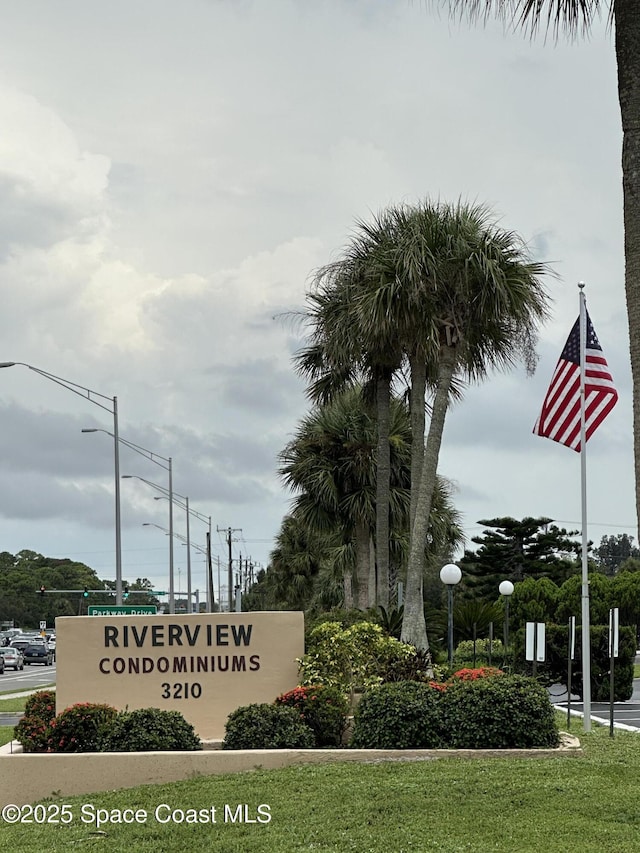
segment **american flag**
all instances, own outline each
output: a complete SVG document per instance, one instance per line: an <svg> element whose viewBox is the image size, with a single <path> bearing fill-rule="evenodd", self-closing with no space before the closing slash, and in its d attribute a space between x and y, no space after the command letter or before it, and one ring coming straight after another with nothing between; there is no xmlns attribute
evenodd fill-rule
<svg viewBox="0 0 640 853"><path fill-rule="evenodd" d="M580 322L579 317L568 338L557 364L538 419L533 430L534 434L549 438L580 452L581 448L580 435ZM618 396L608 366L590 319L588 312L586 316L585 375L585 433L587 441L617 403Z"/></svg>

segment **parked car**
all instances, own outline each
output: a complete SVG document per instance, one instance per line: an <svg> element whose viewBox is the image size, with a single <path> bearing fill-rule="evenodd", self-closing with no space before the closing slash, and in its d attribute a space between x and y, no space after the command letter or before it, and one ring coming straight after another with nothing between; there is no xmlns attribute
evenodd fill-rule
<svg viewBox="0 0 640 853"><path fill-rule="evenodd" d="M53 664L53 654L47 645L43 642L38 642L28 645L24 650L24 662L27 666L33 663L37 663L49 666Z"/></svg>
<svg viewBox="0 0 640 853"><path fill-rule="evenodd" d="M22 651L11 647L0 648L0 657L2 657L5 669L10 667L16 671L24 669L24 657Z"/></svg>

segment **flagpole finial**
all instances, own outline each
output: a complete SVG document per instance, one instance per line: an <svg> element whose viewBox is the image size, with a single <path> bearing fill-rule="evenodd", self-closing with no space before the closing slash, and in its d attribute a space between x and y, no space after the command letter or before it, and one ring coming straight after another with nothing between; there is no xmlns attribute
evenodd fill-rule
<svg viewBox="0 0 640 853"><path fill-rule="evenodd" d="M579 281L578 284L578 286L581 291L583 290L585 286L585 282L583 281Z"/></svg>

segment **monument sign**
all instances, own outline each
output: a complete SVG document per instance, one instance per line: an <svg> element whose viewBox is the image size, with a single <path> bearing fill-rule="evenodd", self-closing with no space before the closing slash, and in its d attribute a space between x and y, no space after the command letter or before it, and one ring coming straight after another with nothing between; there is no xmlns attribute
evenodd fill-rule
<svg viewBox="0 0 640 853"><path fill-rule="evenodd" d="M77 702L107 703L121 710L151 707L180 711L202 739L218 739L224 737L224 725L230 712L243 705L272 701L281 693L294 688L298 682L297 659L304 654L304 620L302 612L250 612L246 613L147 615L112 614L107 616L61 617L56 618L57 712Z"/></svg>

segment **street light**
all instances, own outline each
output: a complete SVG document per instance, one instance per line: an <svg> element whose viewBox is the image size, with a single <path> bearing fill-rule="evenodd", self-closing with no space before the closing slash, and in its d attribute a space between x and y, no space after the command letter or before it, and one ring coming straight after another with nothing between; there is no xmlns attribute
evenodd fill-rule
<svg viewBox="0 0 640 853"><path fill-rule="evenodd" d="M191 606L192 578L191 571L191 558L190 535L190 521L189 498L174 493L173 498L175 503L182 508L186 510L186 530L187 560L187 589L189 605L188 613L192 613ZM154 496L154 500L158 500L169 499L166 495ZM185 502L184 504L174 499L180 496Z"/></svg>
<svg viewBox="0 0 640 853"><path fill-rule="evenodd" d="M142 477L134 475L122 475L122 479L137 479L162 492L168 496L169 502L169 541L170 545L169 550L169 610L170 614L175 614L174 573L174 554L173 531L173 491L172 468L172 461L171 457L167 458L161 457L148 451L145 452L150 454L149 458L168 471L169 479L169 488L167 489ZM158 459L165 461L168 465L163 465ZM142 452L143 448L137 448Z"/></svg>
<svg viewBox="0 0 640 853"><path fill-rule="evenodd" d="M141 525L144 526L152 526L164 532L168 536L172 536L179 540L190 549L192 548L206 556L207 552L204 548L184 537L180 534L175 532L171 534L168 529L156 523L146 522ZM190 588L188 594L190 603L193 594ZM188 558L188 565L190 571L190 558ZM178 568L179 579L180 577L181 569ZM191 613L193 612L192 607L187 611ZM180 594L180 586L178 589L178 594ZM179 506L180 504L176 501Z"/></svg>
<svg viewBox="0 0 640 853"><path fill-rule="evenodd" d="M453 592L454 586L460 582L462 575L460 568L454 564L447 564L440 570L440 579L447 587L448 611L448 658L449 666L452 667L453 661Z"/></svg>
<svg viewBox="0 0 640 853"><path fill-rule="evenodd" d="M512 582L508 580L500 582L499 588L499 592L504 598L504 640L505 652L508 651L509 637L509 607L510 597L514 591L514 586Z"/></svg>
<svg viewBox="0 0 640 853"><path fill-rule="evenodd" d="M114 439L115 508L116 592L116 601L117 605L122 605L122 557L121 534L120 484L119 463L118 414L117 396L109 397L85 387L23 362L0 362L0 369L15 366L23 366L86 399L113 415L113 433L109 433ZM100 401L109 401L110 405Z"/></svg>
<svg viewBox="0 0 640 853"><path fill-rule="evenodd" d="M170 529L173 530L173 502L172 469L172 458L164 457L150 450L121 437L117 438L107 430L96 428L86 428L81 430L84 433L102 432L114 438L117 443L121 443L158 465L168 472L169 480L169 488L165 489L143 478L130 475L123 475L123 478L136 478L166 493L170 504ZM172 541L170 545L169 588L169 613L175 613L175 607L173 591L173 579L174 575L173 566L174 558Z"/></svg>
<svg viewBox="0 0 640 853"><path fill-rule="evenodd" d="M188 594L191 595L192 580L191 567L191 559L190 550L192 545L198 549L190 540L190 516L193 516L203 522L208 524L207 551L204 552L207 557L207 594L208 608L209 612L213 612L213 586L211 576L211 516L205 516L192 508L189 504L189 498L181 495L174 494L174 503L186 511L186 529L187 535L186 539L187 551L187 576ZM153 498L158 501L169 499L164 494ZM180 500L176 500L176 497L182 499L184 503Z"/></svg>

